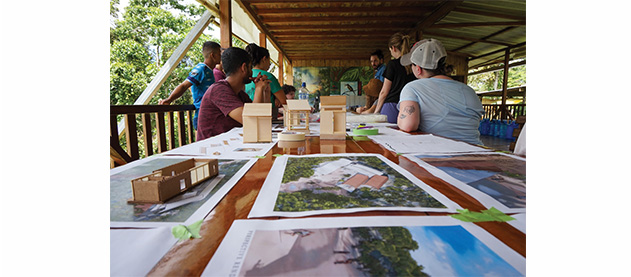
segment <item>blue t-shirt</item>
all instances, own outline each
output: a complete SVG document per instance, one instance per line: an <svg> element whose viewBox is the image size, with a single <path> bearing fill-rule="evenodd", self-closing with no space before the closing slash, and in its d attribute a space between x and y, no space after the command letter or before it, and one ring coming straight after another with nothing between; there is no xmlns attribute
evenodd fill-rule
<svg viewBox="0 0 631 277"><path fill-rule="evenodd" d="M482 105L474 90L465 84L454 80L450 80L434 78L427 78L413 81L405 85L402 90L400 95L399 106L402 101L414 101L420 104L420 116L419 131L426 132L474 144L482 145L479 136L478 128L481 117L484 112Z"/></svg>
<svg viewBox="0 0 631 277"><path fill-rule="evenodd" d="M200 63L191 70L187 79L192 84L191 88L194 104L197 110L199 110L203 96L206 91L215 81L213 69L209 67L204 63Z"/></svg>
<svg viewBox="0 0 631 277"><path fill-rule="evenodd" d="M375 73L374 79L378 79L383 82L384 81L384 77L383 74L385 70L386 66L383 64L381 64L377 69Z"/></svg>

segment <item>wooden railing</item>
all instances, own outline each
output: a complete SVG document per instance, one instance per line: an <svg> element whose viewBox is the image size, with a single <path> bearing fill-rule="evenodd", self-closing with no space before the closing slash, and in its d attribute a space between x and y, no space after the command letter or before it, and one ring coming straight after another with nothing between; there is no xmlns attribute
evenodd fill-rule
<svg viewBox="0 0 631 277"><path fill-rule="evenodd" d="M514 120L519 116L526 115L526 104L505 104L507 112L505 118L502 118L502 104L483 104L483 106L485 113L481 119L507 119Z"/></svg>
<svg viewBox="0 0 631 277"><path fill-rule="evenodd" d="M139 144L139 137L143 138L141 141L144 148L144 156L147 157L154 154L154 133L157 147L156 153L160 153L195 141L195 132L193 128L192 122L195 110L194 105L110 105L110 154L112 167L139 159L141 155ZM126 148L126 152L119 141L117 115L123 115L123 121L125 124L125 132L121 135L125 135ZM140 116L140 129L137 125L137 116ZM138 130L141 130L140 135Z"/></svg>

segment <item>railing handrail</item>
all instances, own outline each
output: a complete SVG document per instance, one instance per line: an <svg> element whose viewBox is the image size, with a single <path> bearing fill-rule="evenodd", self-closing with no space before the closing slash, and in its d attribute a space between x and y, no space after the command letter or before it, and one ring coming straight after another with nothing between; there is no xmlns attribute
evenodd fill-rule
<svg viewBox="0 0 631 277"><path fill-rule="evenodd" d="M195 111L195 105L110 105L110 139L112 166L123 164L140 158L139 141L143 143L144 147L144 153L147 157L154 154L153 145L157 146L156 153L160 153L176 147L176 132L178 135L177 143L181 146L187 144L187 137L190 144L195 141L195 132L193 129L193 115ZM124 134L126 138L127 150L123 149L119 142L117 116L123 115L122 125L125 130ZM140 115L140 129L137 125L137 115ZM142 140L139 140L139 135L136 130L142 131ZM153 134L156 134L156 143L153 142ZM174 128L177 123L178 127Z"/></svg>
<svg viewBox="0 0 631 277"><path fill-rule="evenodd" d="M117 114L115 115L122 114L133 114L146 113L163 112L178 111L195 110L195 105L110 105L110 115Z"/></svg>

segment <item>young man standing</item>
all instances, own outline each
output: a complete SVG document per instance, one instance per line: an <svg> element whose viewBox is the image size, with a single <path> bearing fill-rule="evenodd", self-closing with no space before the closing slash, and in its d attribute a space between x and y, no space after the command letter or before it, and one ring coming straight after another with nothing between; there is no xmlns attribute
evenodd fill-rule
<svg viewBox="0 0 631 277"><path fill-rule="evenodd" d="M232 47L225 50L221 57L221 61L226 75L226 79L220 80L211 85L201 101L201 105L199 115L199 123L197 133L197 141L199 141L226 132L235 127L241 127L243 122L242 114L245 103L263 103L270 99L269 90L269 81L266 76L260 75L255 78L250 77L252 74L252 68L250 55L244 50L236 47ZM255 92L253 101L244 91L245 84L255 82Z"/></svg>
<svg viewBox="0 0 631 277"><path fill-rule="evenodd" d="M193 68L186 79L174 89L168 98L159 100L158 105L168 105L180 97L190 88L191 88L194 103L196 110L193 120L193 127L197 129L199 110L202 98L207 90L215 81L213 70L217 64L221 62L221 46L215 42L208 41L203 44L203 50L204 62L197 65Z"/></svg>

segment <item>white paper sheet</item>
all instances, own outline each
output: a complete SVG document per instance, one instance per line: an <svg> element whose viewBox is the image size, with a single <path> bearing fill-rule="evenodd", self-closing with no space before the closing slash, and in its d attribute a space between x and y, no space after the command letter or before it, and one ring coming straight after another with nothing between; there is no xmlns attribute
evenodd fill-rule
<svg viewBox="0 0 631 277"><path fill-rule="evenodd" d="M131 186L131 180L150 173L155 170L171 164L191 158L200 158L191 156L152 156L145 159L136 161L111 170L110 175L110 227L157 227L174 226L180 224L189 225L205 217L232 188L258 159L236 159L232 160L220 159L219 176L214 177L193 188L183 196L177 196L163 204L127 204L127 200L132 197Z"/></svg>
<svg viewBox="0 0 631 277"><path fill-rule="evenodd" d="M522 233L526 234L526 213L521 213L519 214L511 215L512 217L516 219L517 220L513 220L506 222L511 225L522 232Z"/></svg>
<svg viewBox="0 0 631 277"><path fill-rule="evenodd" d="M397 153L455 153L470 152L491 151L490 149L486 149L468 144L463 142L457 141L436 136L430 135L390 136L369 136L374 142L384 146L388 149Z"/></svg>
<svg viewBox="0 0 631 277"><path fill-rule="evenodd" d="M178 240L171 234L170 228L166 227L161 228L143 229L110 229L110 276L145 276Z"/></svg>
<svg viewBox="0 0 631 277"><path fill-rule="evenodd" d="M422 216L410 217L393 216L389 217L361 217L315 218L273 220L236 220L233 224L201 276L243 276L247 273L254 275L283 276L360 276L371 275L371 270L380 267L393 270L389 275L407 275L397 271L396 265L389 262L389 256L395 255L399 261L411 262L423 266L422 271L432 276L514 276L525 275L526 259L475 224L459 221L447 216ZM380 246L374 241L379 241L390 246ZM410 239L414 242L401 242Z"/></svg>
<svg viewBox="0 0 631 277"><path fill-rule="evenodd" d="M273 136L271 143L243 143L243 128L233 128L228 132L197 142L170 150L159 155L172 156L184 155L201 156L205 156L210 158L223 159L244 159L255 158L258 156L264 156L276 144L277 140L276 136Z"/></svg>
<svg viewBox="0 0 631 277"><path fill-rule="evenodd" d="M525 196L525 181L515 180L504 187L495 188L490 186L490 184L475 184L475 182L488 178L493 178L510 179L504 181L508 182L513 179L509 177L496 177L500 172L484 170L471 170L471 174L476 177L467 177L465 169L461 169L457 172L465 172L458 175L455 172L449 173L418 158L420 156L437 158L462 157L468 155L476 155L509 157L523 163L522 168L525 173L525 159L521 157L495 152L472 152L474 153L456 154L408 154L402 156L416 163L435 176L440 178L456 187L476 199L483 205L488 208L494 207L505 213L521 213L526 211L525 203L525 199L518 198L511 194L507 194L516 192ZM481 160L479 164L482 169L488 165ZM467 179L468 181L461 181ZM503 192L507 193L505 196Z"/></svg>
<svg viewBox="0 0 631 277"><path fill-rule="evenodd" d="M455 212L460 206L394 163L379 154L348 154L325 154L297 156L293 155L286 155L276 158L248 217L284 216L293 217L321 214L346 213L373 210L389 210L430 212ZM358 184L364 180L365 188L360 187L352 188L350 184ZM370 179L373 184L383 184L380 188L368 186ZM317 162L317 158L331 159L332 161ZM311 168L293 168L298 166L302 167L301 161ZM347 203L345 208L339 208L340 203ZM311 174L294 180L298 175ZM286 183L282 181L287 174ZM364 162L360 159L371 159ZM386 176L385 184L382 176ZM291 160L294 164L288 165ZM377 165L370 165L366 163L372 163Z"/></svg>

